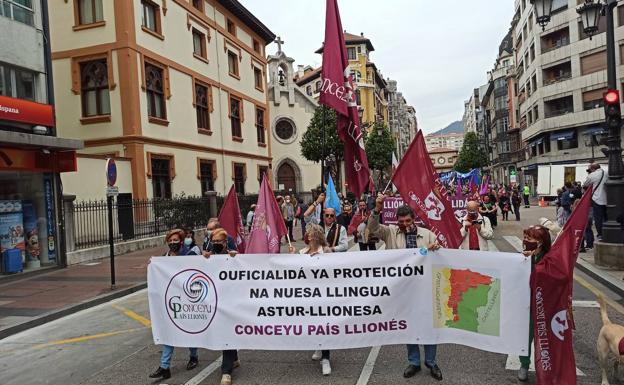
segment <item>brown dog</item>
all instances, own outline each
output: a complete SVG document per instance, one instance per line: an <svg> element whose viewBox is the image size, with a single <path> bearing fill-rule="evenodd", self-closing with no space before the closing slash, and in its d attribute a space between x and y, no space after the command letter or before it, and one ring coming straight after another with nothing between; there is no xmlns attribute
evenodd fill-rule
<svg viewBox="0 0 624 385"><path fill-rule="evenodd" d="M624 326L613 324L608 317L606 302L603 296L601 294L598 298L603 325L600 331L597 342L597 350L602 373L602 385L609 385L607 374L607 366L610 351L617 359L615 364L616 372L619 363L624 363Z"/></svg>

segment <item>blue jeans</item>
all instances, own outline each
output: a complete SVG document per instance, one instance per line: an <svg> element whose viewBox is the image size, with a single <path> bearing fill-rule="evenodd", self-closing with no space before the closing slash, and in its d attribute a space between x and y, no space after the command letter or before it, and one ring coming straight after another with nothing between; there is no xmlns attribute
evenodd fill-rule
<svg viewBox="0 0 624 385"><path fill-rule="evenodd" d="M162 350L160 367L164 369L169 369L174 349L174 347L172 346L167 345L163 345L163 350ZM197 359L198 355L197 348L189 348L190 352L190 358L194 358Z"/></svg>
<svg viewBox="0 0 624 385"><path fill-rule="evenodd" d="M408 362L413 365L420 367L421 366L420 353L419 345L411 344L407 344L408 358ZM436 365L436 355L437 345L424 345L425 357L425 365L430 368Z"/></svg>

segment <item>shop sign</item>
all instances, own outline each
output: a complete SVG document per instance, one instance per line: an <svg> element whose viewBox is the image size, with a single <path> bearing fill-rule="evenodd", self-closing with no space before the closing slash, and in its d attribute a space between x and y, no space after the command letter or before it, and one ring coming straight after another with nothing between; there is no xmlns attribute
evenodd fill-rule
<svg viewBox="0 0 624 385"><path fill-rule="evenodd" d="M50 127L54 126L54 113L52 105L38 103L26 100L13 98L4 96L0 96L0 120L12 121L17 122L34 125L40 125Z"/></svg>
<svg viewBox="0 0 624 385"><path fill-rule="evenodd" d="M39 150L30 150L11 148L0 148L0 170L28 171L37 172L69 172L77 170L77 163L75 151L56 152L44 153Z"/></svg>

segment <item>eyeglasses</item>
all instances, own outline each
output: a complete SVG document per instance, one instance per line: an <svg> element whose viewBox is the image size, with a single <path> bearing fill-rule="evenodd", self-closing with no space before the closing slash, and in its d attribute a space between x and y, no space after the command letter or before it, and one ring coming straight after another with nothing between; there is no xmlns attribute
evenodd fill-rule
<svg viewBox="0 0 624 385"><path fill-rule="evenodd" d="M325 214L325 216L324 214L325 218L333 218L336 216L333 214Z"/></svg>

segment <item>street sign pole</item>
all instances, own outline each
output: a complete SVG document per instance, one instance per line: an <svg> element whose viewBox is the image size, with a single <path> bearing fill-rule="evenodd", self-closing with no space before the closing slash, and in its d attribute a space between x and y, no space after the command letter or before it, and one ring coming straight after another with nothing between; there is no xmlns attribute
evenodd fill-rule
<svg viewBox="0 0 624 385"><path fill-rule="evenodd" d="M106 192L107 200L108 222L110 257L111 283L111 290L115 290L115 268L114 239L113 216L113 201L115 196L117 196L119 189L115 185L117 178L117 168L114 159L110 158L106 162L106 175L107 187Z"/></svg>

